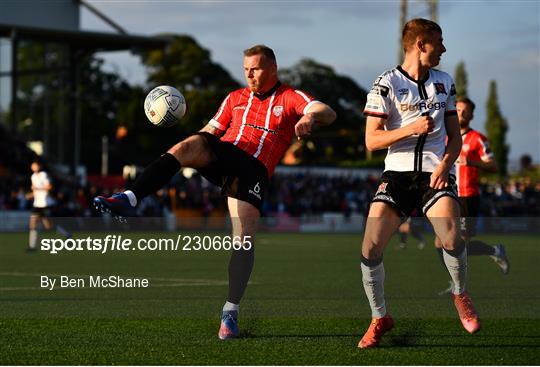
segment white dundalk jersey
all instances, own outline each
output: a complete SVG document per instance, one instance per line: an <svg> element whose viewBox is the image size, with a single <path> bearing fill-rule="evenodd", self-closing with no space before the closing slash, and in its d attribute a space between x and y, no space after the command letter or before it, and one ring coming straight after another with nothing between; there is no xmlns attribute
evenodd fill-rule
<svg viewBox="0 0 540 367"><path fill-rule="evenodd" d="M385 119L384 126L385 130L393 130L410 124L417 120L424 113L428 113L434 119L434 130L428 134L410 136L393 144L389 147L385 163L385 171L415 171L432 172L440 163L445 152L447 135L445 125L445 116L456 114L455 103L455 87L452 79L447 73L431 68L427 77L423 80L417 81L410 77L400 66L391 70L387 71L377 78L367 97L367 102L364 111L364 115L379 117Z"/></svg>
<svg viewBox="0 0 540 367"><path fill-rule="evenodd" d="M34 199L33 206L36 208L44 208L48 207L52 205L52 200L49 194L48 186L50 185L50 180L48 175L45 171L41 171L33 174L32 173L31 180L33 188L33 193Z"/></svg>

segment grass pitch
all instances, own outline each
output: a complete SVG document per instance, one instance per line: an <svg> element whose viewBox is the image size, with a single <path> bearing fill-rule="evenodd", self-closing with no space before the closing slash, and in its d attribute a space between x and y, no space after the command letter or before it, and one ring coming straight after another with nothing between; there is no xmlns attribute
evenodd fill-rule
<svg viewBox="0 0 540 367"><path fill-rule="evenodd" d="M540 276L538 238L531 236L480 236L487 242L501 241L506 244L512 267L509 276L503 276L490 258L472 257L469 263L469 289L482 320L482 331L472 336L463 330L449 297L436 294L447 286L447 275L432 248L417 250L413 239L407 250L397 250L397 240L390 243L385 253L387 307L396 320L396 327L384 338L380 347L372 350L358 350L355 346L370 322L370 312L363 291L359 266L360 235L260 234L257 239L256 262L251 282L241 306L240 323L242 338L223 342L217 339L220 310L227 294L226 280L228 255L225 251L197 252L140 252L96 254L82 251L52 255L42 252L25 254L27 234L1 234L0 242L0 364L133 364L322 365L432 365L538 365L540 361L540 332L538 282ZM40 289L39 275L60 276L117 275L149 278L151 287L143 289ZM138 233L134 238L158 234Z"/></svg>

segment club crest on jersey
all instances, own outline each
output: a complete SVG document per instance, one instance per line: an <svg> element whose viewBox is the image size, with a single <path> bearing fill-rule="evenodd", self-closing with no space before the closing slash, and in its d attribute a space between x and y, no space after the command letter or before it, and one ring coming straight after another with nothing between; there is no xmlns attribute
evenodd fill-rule
<svg viewBox="0 0 540 367"><path fill-rule="evenodd" d="M386 182L384 182L380 184L375 195L382 193L386 193L386 188L388 183Z"/></svg>
<svg viewBox="0 0 540 367"><path fill-rule="evenodd" d="M277 106L273 107L273 112L274 116L278 117L281 116L282 113L284 108L282 107L284 106Z"/></svg>
<svg viewBox="0 0 540 367"><path fill-rule="evenodd" d="M444 94L447 95L446 88L445 90L445 85L442 83L434 83L436 94L436 95L440 94Z"/></svg>
<svg viewBox="0 0 540 367"><path fill-rule="evenodd" d="M398 91L400 96L404 96L408 95L409 91L409 89L405 88L400 89Z"/></svg>

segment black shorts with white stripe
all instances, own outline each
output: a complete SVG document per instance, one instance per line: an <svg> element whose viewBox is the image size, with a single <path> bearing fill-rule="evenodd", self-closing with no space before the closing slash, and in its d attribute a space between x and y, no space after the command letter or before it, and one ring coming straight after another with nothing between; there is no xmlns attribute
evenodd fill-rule
<svg viewBox="0 0 540 367"><path fill-rule="evenodd" d="M205 167L198 169L202 176L217 186L221 187L222 195L250 203L254 206L261 212L264 198L268 185L268 175L266 167L260 161L236 146L230 143L222 141L214 135L206 132L199 132L195 135L200 135L205 138L213 155L213 161Z"/></svg>
<svg viewBox="0 0 540 367"><path fill-rule="evenodd" d="M457 200L457 188L454 175L449 175L449 184L446 188L440 189L435 189L430 187L431 172L407 172L385 171L382 176L376 193L371 202L384 202L389 204L397 210L402 218L408 218L416 208L424 215L441 197L448 196Z"/></svg>

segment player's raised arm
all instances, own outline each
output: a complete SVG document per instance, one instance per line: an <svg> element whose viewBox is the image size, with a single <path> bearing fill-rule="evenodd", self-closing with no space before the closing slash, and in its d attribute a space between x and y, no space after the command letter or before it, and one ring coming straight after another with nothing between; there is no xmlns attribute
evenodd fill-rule
<svg viewBox="0 0 540 367"><path fill-rule="evenodd" d="M328 125L334 122L337 116L334 110L329 106L321 102L317 101L310 106L306 114L303 115L295 125L295 132L298 137L309 135L311 133L312 129L315 124L324 125Z"/></svg>
<svg viewBox="0 0 540 367"><path fill-rule="evenodd" d="M334 122L337 116L335 112L331 107L324 103L316 101L318 102L312 104L306 114L307 115L311 115L314 119L316 124L324 125L328 125Z"/></svg>

